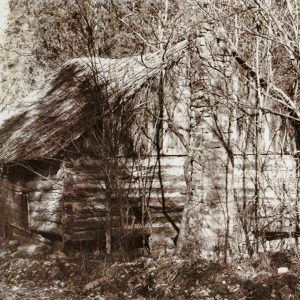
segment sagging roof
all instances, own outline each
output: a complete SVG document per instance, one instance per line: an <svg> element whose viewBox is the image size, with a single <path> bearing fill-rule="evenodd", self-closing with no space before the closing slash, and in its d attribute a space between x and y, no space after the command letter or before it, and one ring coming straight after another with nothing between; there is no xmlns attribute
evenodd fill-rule
<svg viewBox="0 0 300 300"><path fill-rule="evenodd" d="M163 54L159 52L127 58L117 59L93 58L81 58L69 60L52 79L41 88L25 98L20 107L12 111L4 110L0 113L0 162L5 163L16 161L35 160L52 158L59 152L67 147L84 133L100 116L96 106L100 97L108 97L109 101L114 101L121 98L123 102L130 98L150 79L158 75L164 68L168 68L182 57L188 41L183 41L168 50Z"/></svg>

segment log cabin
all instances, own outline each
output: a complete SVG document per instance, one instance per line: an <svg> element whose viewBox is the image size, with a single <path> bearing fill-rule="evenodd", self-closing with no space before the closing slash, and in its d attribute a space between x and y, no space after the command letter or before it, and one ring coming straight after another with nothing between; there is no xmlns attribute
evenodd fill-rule
<svg viewBox="0 0 300 300"><path fill-rule="evenodd" d="M59 239L67 244L85 241L94 241L113 248L125 243L158 251L173 251L179 236L179 249L195 250L210 258L231 253L252 253L279 246L287 238L298 240L299 231L298 158L297 132L293 123L284 117L286 110L271 101L268 111L258 107L255 87L251 87L251 79L245 82L245 60L228 54L228 45L208 28L202 28L194 40L180 42L164 54L156 53L116 60L99 58L74 59L66 63L54 78L37 91L29 96L14 110L2 111L0 129L0 160L2 164L1 191L2 222L12 234L30 237L36 233L53 240Z"/></svg>
<svg viewBox="0 0 300 300"><path fill-rule="evenodd" d="M163 62L160 53L151 53L142 57L118 59L88 58L73 59L67 62L52 79L38 90L22 100L18 108L2 109L0 131L0 160L2 164L1 187L2 228L5 233L24 239L32 239L36 234L53 241L61 241L66 245L74 245L84 242L95 242L101 248L117 248L125 245L132 248L162 249L168 251L174 248L177 237L186 195L186 187L183 166L187 156L186 150L179 140L187 136L189 120L186 109L188 104L179 99L184 79L182 75L175 74L184 58L187 42L183 41L167 51ZM173 125L185 118L187 130L179 130L177 135L168 133L165 127L154 115L158 110L159 94L157 90L162 71L177 77L178 81L165 80L164 88L165 98L169 98ZM144 113L147 110L152 111L153 115ZM157 139L160 148L155 147Z"/></svg>

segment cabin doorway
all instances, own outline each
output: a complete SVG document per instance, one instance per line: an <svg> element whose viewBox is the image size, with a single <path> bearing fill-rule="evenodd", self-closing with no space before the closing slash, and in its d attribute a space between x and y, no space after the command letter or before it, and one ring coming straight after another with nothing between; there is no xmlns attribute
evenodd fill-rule
<svg viewBox="0 0 300 300"><path fill-rule="evenodd" d="M28 202L29 197L28 193L23 191L21 197L21 201L20 205L21 211L21 224L25 231L29 231L29 200Z"/></svg>

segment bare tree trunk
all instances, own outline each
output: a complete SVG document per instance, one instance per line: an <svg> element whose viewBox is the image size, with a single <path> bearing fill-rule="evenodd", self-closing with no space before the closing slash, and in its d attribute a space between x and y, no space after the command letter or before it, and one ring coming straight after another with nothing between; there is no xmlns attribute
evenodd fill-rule
<svg viewBox="0 0 300 300"><path fill-rule="evenodd" d="M111 203L110 196L107 200L106 205L106 215L105 219L106 223L105 236L105 248L106 254L110 255L112 250L112 244L111 227Z"/></svg>

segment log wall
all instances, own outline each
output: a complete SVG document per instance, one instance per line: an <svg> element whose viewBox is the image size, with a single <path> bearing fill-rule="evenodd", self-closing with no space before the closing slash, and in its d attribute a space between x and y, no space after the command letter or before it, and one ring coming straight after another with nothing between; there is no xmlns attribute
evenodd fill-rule
<svg viewBox="0 0 300 300"><path fill-rule="evenodd" d="M156 156L143 158L138 160L120 158L119 162L120 166L116 173L119 177L119 188L109 195L102 167L102 160L82 158L65 162L52 174L45 174L46 166L42 172L38 163L29 171L20 166L9 168L1 180L1 202L4 208L2 218L14 235L29 237L34 233L41 233L47 236L61 236L64 242L71 242L99 240L103 244L107 222L108 210L109 212L109 221L113 239L112 243L118 244L121 235L128 235L130 242L135 240L134 236L145 237L135 246L150 248L152 253L157 253L174 250L175 246L174 241L177 235L176 228L180 227L181 217L186 198L186 184L184 171L185 155L161 156L160 165Z"/></svg>
<svg viewBox="0 0 300 300"><path fill-rule="evenodd" d="M30 237L34 233L44 233L54 235L61 235L61 218L62 214L61 203L63 184L63 177L61 171L56 167L54 171L50 170L54 166L50 166L47 171L47 164L41 163L44 169L36 168L32 173L31 165L27 163L26 167L20 165L8 166L5 172L1 179L1 200L4 210L2 216L6 225L9 227L9 231L14 235L26 237Z"/></svg>
<svg viewBox="0 0 300 300"><path fill-rule="evenodd" d="M234 189L235 201L237 208L237 217L235 235L236 241L238 241L237 248L239 252L246 252L247 248L247 242L245 238L245 229L250 237L250 245L260 251L265 248L269 249L279 243L270 243L270 241L281 241L286 238L295 237L299 235L299 214L298 191L297 159L290 155L271 154L267 155L261 155L257 160L254 154L243 157L237 154L235 159L234 182Z"/></svg>
<svg viewBox="0 0 300 300"><path fill-rule="evenodd" d="M167 251L174 248L174 243L172 238L176 238L176 231L171 224L170 220L179 227L186 196L186 186L183 167L186 156L162 156L161 161L161 176L158 176L159 170L157 157L143 158L138 161L126 160L126 168L121 166L118 175L124 174L119 180L119 186L108 196L101 160L91 159L84 159L69 161L65 166L65 176L63 202L63 232L64 240L73 242L87 240L95 240L100 239L100 243L104 243L104 237L108 214L111 231L116 244L121 229L128 234L132 233L143 232L149 240L142 242L141 246L149 246L152 252Z"/></svg>

